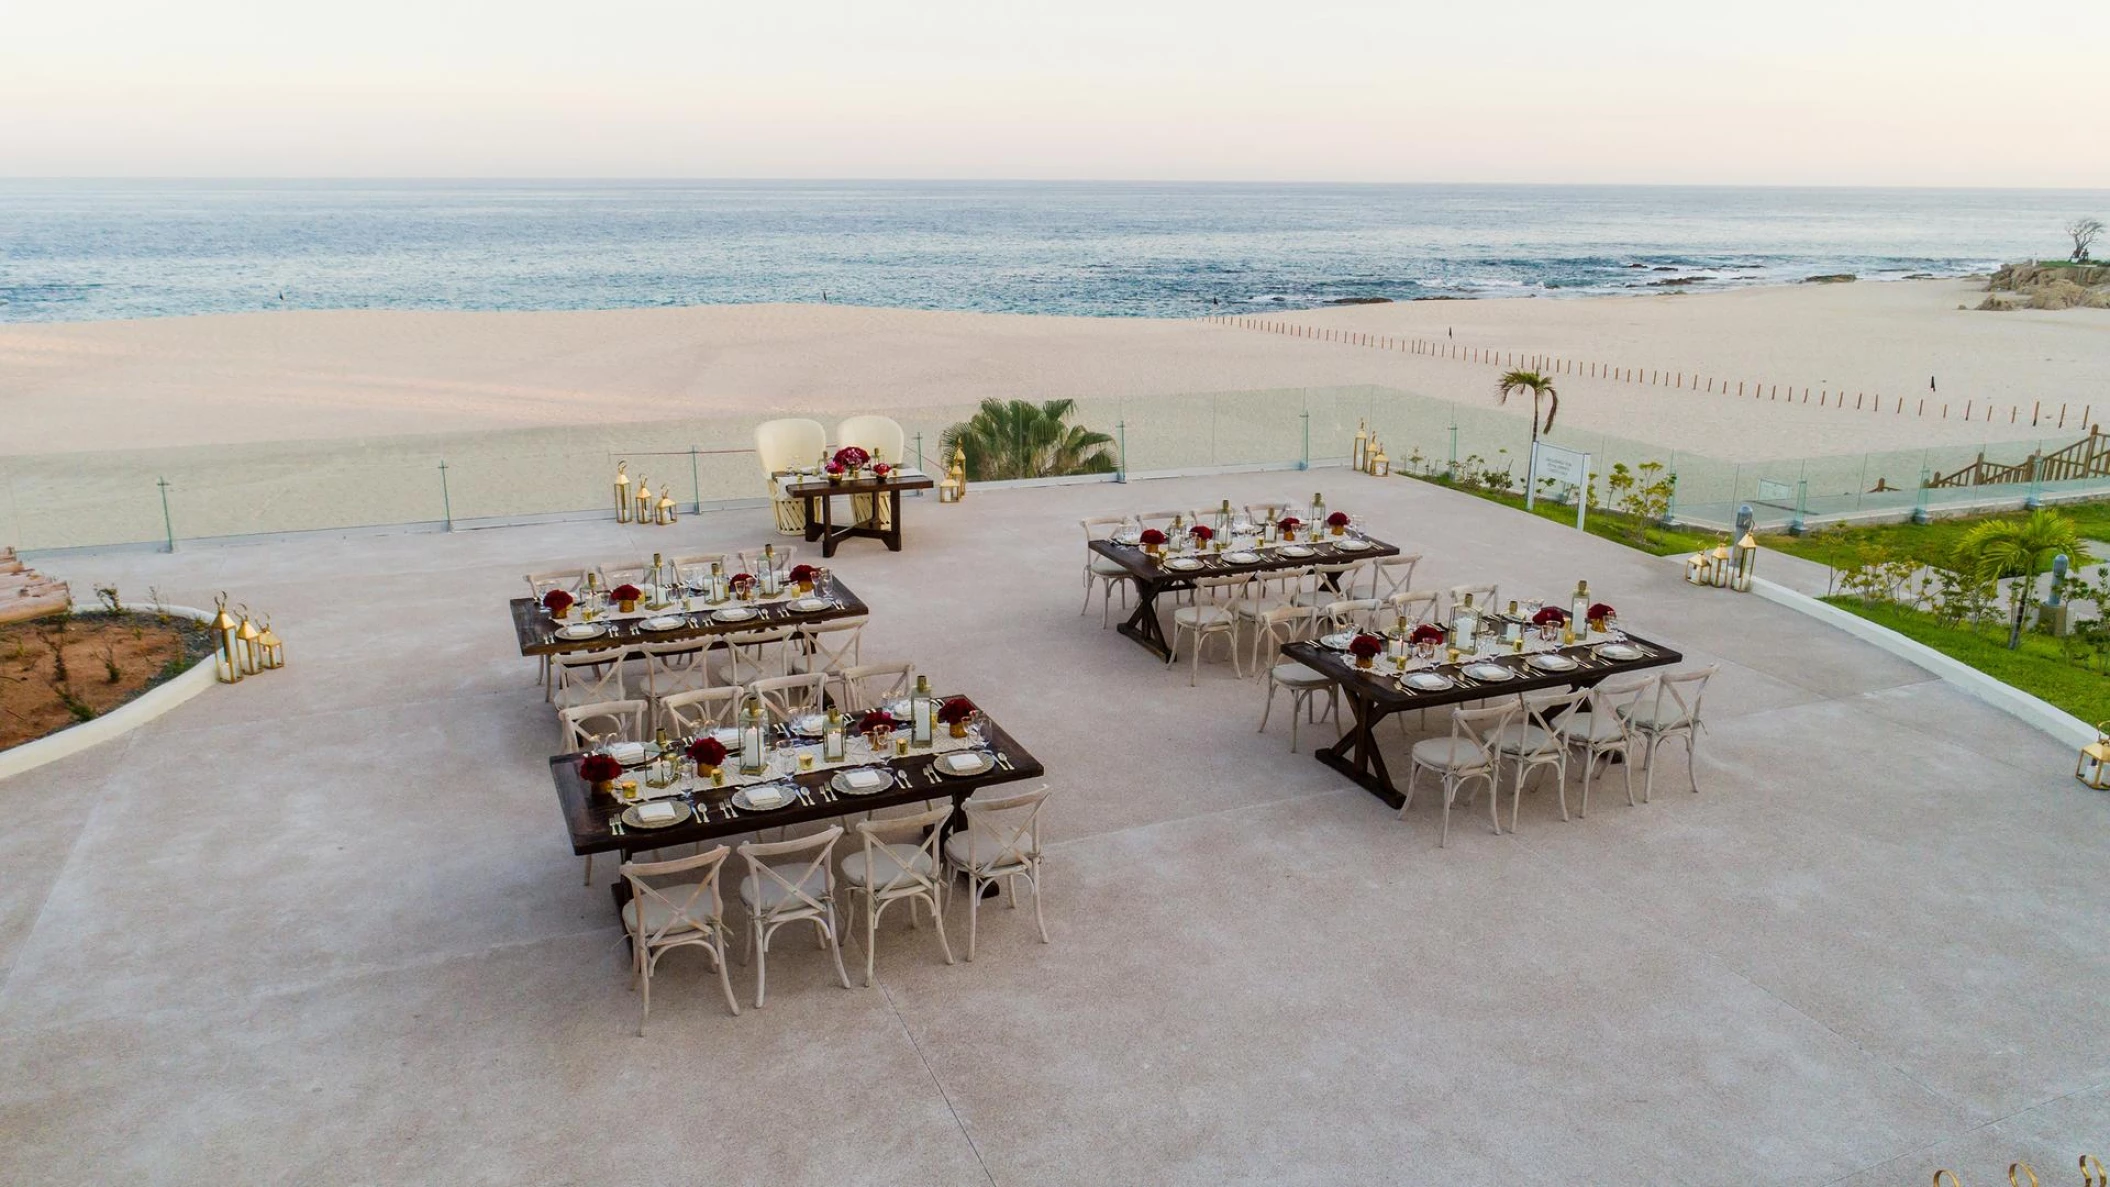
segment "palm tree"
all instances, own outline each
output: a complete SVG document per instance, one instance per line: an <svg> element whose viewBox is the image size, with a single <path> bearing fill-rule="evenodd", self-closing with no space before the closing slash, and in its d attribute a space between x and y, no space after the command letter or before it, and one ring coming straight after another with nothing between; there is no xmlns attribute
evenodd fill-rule
<svg viewBox="0 0 2110 1187"><path fill-rule="evenodd" d="M1551 378L1535 371L1515 370L1503 374L1498 382L1498 403L1504 404L1513 392L1530 391L1533 401L1532 441L1535 445L1542 431L1550 434L1558 410L1559 398ZM1542 398L1547 402L1542 426L1539 414Z"/></svg>
<svg viewBox="0 0 2110 1187"><path fill-rule="evenodd" d="M2018 649L2026 610L2035 597L2036 580L2059 552L2078 557L2082 555L2076 522L2048 509L2038 509L2025 518L1990 520L1972 528L1954 550L1957 567L1981 580L2020 579L2013 593L2014 609L2008 648Z"/></svg>
<svg viewBox="0 0 2110 1187"><path fill-rule="evenodd" d="M941 454L951 455L957 447L965 449L967 478L973 481L1031 478L1114 472L1117 467L1112 436L1065 423L1075 409L1075 400L1059 399L1036 405L1024 400L1005 400L985 399L972 419L950 425L941 435Z"/></svg>

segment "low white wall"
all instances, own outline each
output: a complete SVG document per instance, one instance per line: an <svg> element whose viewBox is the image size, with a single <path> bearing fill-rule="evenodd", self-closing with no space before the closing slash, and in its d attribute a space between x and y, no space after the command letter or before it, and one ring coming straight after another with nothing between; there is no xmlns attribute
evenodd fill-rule
<svg viewBox="0 0 2110 1187"><path fill-rule="evenodd" d="M163 714L204 691L216 682L213 660L208 656L173 678L105 714L0 752L0 780L73 755L119 736ZM170 614L209 623L215 614L189 607L169 606L163 608Z"/></svg>

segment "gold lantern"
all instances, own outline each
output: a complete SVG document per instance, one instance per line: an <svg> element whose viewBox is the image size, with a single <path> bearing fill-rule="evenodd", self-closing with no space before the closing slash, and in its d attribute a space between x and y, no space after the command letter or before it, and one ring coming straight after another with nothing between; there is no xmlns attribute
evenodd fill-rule
<svg viewBox="0 0 2110 1187"><path fill-rule="evenodd" d="M1389 460L1380 442L1376 446L1370 460L1370 473L1374 476L1382 478L1388 476L1390 472Z"/></svg>
<svg viewBox="0 0 2110 1187"><path fill-rule="evenodd" d="M1737 543L1733 577L1731 582L1732 588L1739 592L1748 592L1751 586L1755 562L1755 555L1758 546L1753 534L1747 531Z"/></svg>
<svg viewBox="0 0 2110 1187"><path fill-rule="evenodd" d="M1352 467L1359 471L1367 470L1369 464L1371 435L1368 430L1366 421L1360 420L1353 440L1352 453Z"/></svg>
<svg viewBox="0 0 2110 1187"><path fill-rule="evenodd" d="M260 671L257 644L262 634L249 616L246 606L238 607L241 614L241 620L236 631L236 653L243 675L254 675Z"/></svg>
<svg viewBox="0 0 2110 1187"><path fill-rule="evenodd" d="M284 652L283 643L272 628L269 618L265 617L257 643L259 664L263 670L276 670L284 667Z"/></svg>
<svg viewBox="0 0 2110 1187"><path fill-rule="evenodd" d="M215 640L215 675L221 683L238 683L244 677L240 657L241 646L238 636L238 624L227 608L227 596L223 591L216 599L217 612L210 624Z"/></svg>
<svg viewBox="0 0 2110 1187"><path fill-rule="evenodd" d="M957 503L961 496L961 484L954 476L949 475L938 484L938 497L941 504Z"/></svg>
<svg viewBox="0 0 2110 1187"><path fill-rule="evenodd" d="M957 445L948 475L956 485L955 502L963 500L967 491L966 460L964 447Z"/></svg>
<svg viewBox="0 0 2110 1187"><path fill-rule="evenodd" d="M1729 547L1725 544L1717 546L1711 555L1712 568L1711 573L1711 584L1718 587L1727 587L1730 583L1732 570Z"/></svg>
<svg viewBox="0 0 2110 1187"><path fill-rule="evenodd" d="M627 473L627 461L619 462L617 475L614 481L614 496L618 522L627 523L631 521L631 504L630 493L631 481Z"/></svg>
<svg viewBox="0 0 2110 1187"><path fill-rule="evenodd" d="M1699 585L1707 584L1706 569L1707 555L1704 551L1695 553L1686 560L1686 579L1689 583Z"/></svg>
<svg viewBox="0 0 2110 1187"><path fill-rule="evenodd" d="M653 493L647 484L647 479L641 475L638 480L635 498L636 507L635 514L635 521L642 525L651 525L655 507Z"/></svg>
<svg viewBox="0 0 2110 1187"><path fill-rule="evenodd" d="M2075 775L2085 785L2098 790L2110 790L2110 721L2097 723L2097 739L2080 749Z"/></svg>
<svg viewBox="0 0 2110 1187"><path fill-rule="evenodd" d="M655 523L662 526L671 525L676 522L676 504L667 488L663 487L656 505L656 513Z"/></svg>

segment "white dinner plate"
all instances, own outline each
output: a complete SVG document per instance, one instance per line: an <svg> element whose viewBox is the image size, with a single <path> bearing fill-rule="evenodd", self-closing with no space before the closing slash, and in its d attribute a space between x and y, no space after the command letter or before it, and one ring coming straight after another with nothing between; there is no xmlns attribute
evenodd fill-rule
<svg viewBox="0 0 2110 1187"><path fill-rule="evenodd" d="M1527 661L1531 666L1544 670L1557 672L1574 670L1577 666L1576 661L1568 656L1552 652L1532 654Z"/></svg>
<svg viewBox="0 0 2110 1187"><path fill-rule="evenodd" d="M621 817L626 826L647 829L669 828L686 821L693 815L687 802L676 800L634 805L626 808ZM648 817L644 813L645 808L652 808L655 814ZM671 813L663 813L664 808L672 808Z"/></svg>
<svg viewBox="0 0 2110 1187"><path fill-rule="evenodd" d="M814 597L804 597L792 602L792 608L797 611L809 613L829 609L830 603L825 599Z"/></svg>
<svg viewBox="0 0 2110 1187"><path fill-rule="evenodd" d="M645 620L641 625L643 630L655 632L663 632L681 629L686 625L686 617L678 615L662 615Z"/></svg>
<svg viewBox="0 0 2110 1187"><path fill-rule="evenodd" d="M992 757L988 752L968 750L948 753L940 756L933 762L932 769L943 775L958 777L969 777L989 771L995 765Z"/></svg>
<svg viewBox="0 0 2110 1187"><path fill-rule="evenodd" d="M796 716L790 724L790 731L798 736L811 738L820 737L825 732L826 720L824 714L810 713Z"/></svg>
<svg viewBox="0 0 2110 1187"><path fill-rule="evenodd" d="M560 628L556 633L559 638L570 640L578 640L594 638L605 634L608 628L606 623L573 623Z"/></svg>
<svg viewBox="0 0 2110 1187"><path fill-rule="evenodd" d="M1463 669L1465 675L1477 681L1496 682L1506 681L1514 678L1514 671L1500 664L1482 662L1469 665Z"/></svg>
<svg viewBox="0 0 2110 1187"><path fill-rule="evenodd" d="M1315 550L1308 546L1300 544L1287 544L1278 549L1281 556L1292 558L1303 558L1315 555Z"/></svg>
<svg viewBox="0 0 2110 1187"><path fill-rule="evenodd" d="M1243 565L1258 563L1261 558L1255 553L1248 551L1241 550L1224 553L1222 558L1226 563Z"/></svg>
<svg viewBox="0 0 2110 1187"><path fill-rule="evenodd" d="M1123 545L1134 546L1140 543L1141 531L1123 531L1115 534L1111 537L1112 542Z"/></svg>
<svg viewBox="0 0 2110 1187"><path fill-rule="evenodd" d="M1620 661L1638 660L1644 656L1641 649L1631 644L1614 642L1601 645L1597 648L1597 654L1609 660Z"/></svg>
<svg viewBox="0 0 2110 1187"><path fill-rule="evenodd" d="M1417 672L1403 677L1402 682L1416 691L1433 692L1448 690L1454 685L1449 678L1435 672Z"/></svg>
<svg viewBox="0 0 2110 1187"><path fill-rule="evenodd" d="M848 795L874 795L885 791L893 786L894 776L890 770L883 768L858 768L838 772L831 779L831 784L838 792Z"/></svg>
<svg viewBox="0 0 2110 1187"><path fill-rule="evenodd" d="M1326 634L1318 640L1320 645L1331 650L1343 652L1347 651L1352 641L1356 636L1356 632L1349 631Z"/></svg>
<svg viewBox="0 0 2110 1187"><path fill-rule="evenodd" d="M1353 552L1365 550L1372 546L1368 541L1349 537L1336 540L1333 546L1339 551Z"/></svg>
<svg viewBox="0 0 2110 1187"><path fill-rule="evenodd" d="M898 722L903 723L911 722L912 701L908 698L900 698L885 702L881 707L887 714Z"/></svg>
<svg viewBox="0 0 2110 1187"><path fill-rule="evenodd" d="M773 783L740 788L733 793L731 800L736 807L748 811L769 811L781 808L797 801L795 792L784 785Z"/></svg>
<svg viewBox="0 0 2110 1187"><path fill-rule="evenodd" d="M725 607L714 612L714 617L717 621L728 623L744 621L752 618L757 614L755 610L749 607Z"/></svg>
<svg viewBox="0 0 2110 1187"><path fill-rule="evenodd" d="M1194 557L1183 556L1172 558L1166 562L1166 568L1178 571L1194 571L1203 567L1203 562Z"/></svg>

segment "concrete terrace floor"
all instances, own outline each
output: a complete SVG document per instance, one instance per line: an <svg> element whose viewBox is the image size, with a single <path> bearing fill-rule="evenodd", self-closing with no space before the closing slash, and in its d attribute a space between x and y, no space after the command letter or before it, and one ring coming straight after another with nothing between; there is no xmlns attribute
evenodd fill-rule
<svg viewBox="0 0 2110 1187"><path fill-rule="evenodd" d="M1897 659L1763 601L1685 587L1675 566L1437 487L1319 471L974 493L960 508L911 503L909 552L849 544L836 567L875 607L865 660L907 659L995 713L1051 770L1048 947L1023 913L986 916L979 960L945 967L927 931L883 930L877 988L840 989L823 955L789 935L773 964L769 1007L731 1018L695 953L663 964L649 1038L640 1040L605 868L583 888L544 771L556 730L503 613L528 568L761 544L763 512L719 513L653 532L600 523L279 543L53 560L58 576L203 605L216 589L274 613L291 667L205 696L117 742L0 785L0 1181L15 1183L1388 1183L1909 1184L1945 1164L1982 1183L2016 1157L2053 1169L2110 1144L2110 884L2100 865L2110 799L2071 780L2071 753ZM1405 820L1286 744L1285 720L1256 735L1261 689L1209 664L1197 688L1079 609L1080 515L1308 494L1313 486L1427 556L1419 585L1497 578L1505 595L1561 595L1583 576L1640 631L1717 664L1695 797L1670 763L1652 804L1629 808L1614 778L1585 820L1561 823L1550 793L1527 795L1519 834L1499 837L1468 811L1439 851L1433 795Z"/></svg>

